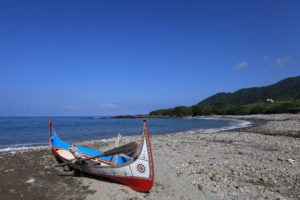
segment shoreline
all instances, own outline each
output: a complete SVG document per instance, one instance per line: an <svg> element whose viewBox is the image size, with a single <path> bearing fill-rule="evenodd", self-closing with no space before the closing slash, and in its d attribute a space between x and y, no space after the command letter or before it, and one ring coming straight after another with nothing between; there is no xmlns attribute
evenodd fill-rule
<svg viewBox="0 0 300 200"><path fill-rule="evenodd" d="M188 133L156 135L150 135L154 160L155 179L153 187L149 193L145 193L134 191L122 185L116 184L101 178L84 173L79 183L80 173L76 172L64 172L62 168L53 168L57 162L51 154L49 146L34 149L0 153L0 178L0 198L5 199L99 199L100 194L102 199L122 199L126 200L131 198L142 199L252 199L300 199L300 139L276 135L293 133L297 136L300 132L300 114L279 114L277 115L235 116L222 116L222 118L229 118L245 120L253 120L261 123L255 126L226 131L207 133ZM115 139L96 140L81 142L76 144L104 151L112 148ZM131 141L139 141L140 136L127 136L122 139L122 145ZM33 183L25 182L34 179ZM212 116L217 118L220 116Z"/></svg>
<svg viewBox="0 0 300 200"><path fill-rule="evenodd" d="M36 149L41 147L45 147L49 145L48 140L47 143L42 144L40 143L35 144L31 143L27 144L14 144L10 146L0 149L0 153L7 152L16 151L20 151L30 149ZM170 132L159 134L152 134L155 135L174 134L178 134L182 132L188 133L192 133L199 132L200 129L188 129L188 130L177 132ZM217 132L228 130L232 130L240 128L244 128L242 127L224 127L220 129L219 128L207 129L210 132L214 132L219 131ZM82 141L72 141L75 143L79 143L93 141L95 140L84 140ZM199 119L203 118L208 119L212 119L212 117L207 116L205 117L199 117ZM111 139L109 138L103 138L99 139L95 139L98 140L102 140ZM235 125L238 126L242 126L244 125L238 124ZM180 119L189 119L187 118L177 118ZM132 135L129 137L134 136L138 136L136 135ZM236 120L238 121L245 121L243 120ZM234 120L236 119L228 119L230 120ZM208 131L204 131L205 133ZM248 127L247 124L246 127ZM146 119L148 118L143 118Z"/></svg>

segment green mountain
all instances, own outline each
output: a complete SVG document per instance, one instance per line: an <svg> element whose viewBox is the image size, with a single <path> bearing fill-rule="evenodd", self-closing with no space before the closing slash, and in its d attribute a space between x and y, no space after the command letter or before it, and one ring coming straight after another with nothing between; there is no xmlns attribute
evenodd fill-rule
<svg viewBox="0 0 300 200"><path fill-rule="evenodd" d="M297 77L289 78L280 81L275 84L269 86L263 87L255 87L251 88L241 89L233 93L229 93L221 92L223 93L218 93L205 99L197 104L198 105L204 106L208 105L212 105L219 102L224 103L227 105L243 105L257 103L264 102L268 99L273 99L274 101L289 100L297 96L300 92L300 76Z"/></svg>

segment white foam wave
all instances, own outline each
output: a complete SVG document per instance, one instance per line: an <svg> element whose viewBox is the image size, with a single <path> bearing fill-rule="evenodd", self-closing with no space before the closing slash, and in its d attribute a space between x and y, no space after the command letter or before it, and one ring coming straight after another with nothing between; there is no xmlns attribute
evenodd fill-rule
<svg viewBox="0 0 300 200"><path fill-rule="evenodd" d="M188 133L210 133L224 131L235 129L248 127L252 125L252 123L248 121L240 120L234 120L230 119L230 120L234 121L227 126L222 127L218 128L204 129L195 129L181 132L177 132L177 134ZM201 118L204 119L219 119L217 118ZM224 119L224 120L228 120L229 119Z"/></svg>
<svg viewBox="0 0 300 200"><path fill-rule="evenodd" d="M11 145L7 146L9 145L1 146L0 144L0 152L4 152L17 151L30 149L34 149L43 147L47 146L47 143L30 143L28 144L15 144Z"/></svg>
<svg viewBox="0 0 300 200"><path fill-rule="evenodd" d="M38 146L32 147L28 147L22 146L24 147L9 147L1 149L0 148L0 152L4 152L17 151L31 149L35 149L43 147L46 147L44 146Z"/></svg>
<svg viewBox="0 0 300 200"><path fill-rule="evenodd" d="M199 118L197 119L202 119L215 120L227 120L229 119L216 118Z"/></svg>

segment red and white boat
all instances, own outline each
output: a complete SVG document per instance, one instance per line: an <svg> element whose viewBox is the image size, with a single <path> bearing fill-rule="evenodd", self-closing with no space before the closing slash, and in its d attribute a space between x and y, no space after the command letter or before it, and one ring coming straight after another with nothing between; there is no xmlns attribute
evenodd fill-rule
<svg viewBox="0 0 300 200"><path fill-rule="evenodd" d="M86 162L81 163L67 164L72 168L80 170L87 173L106 178L118 183L128 186L128 187L138 191L148 191L152 188L154 180L154 170L152 153L149 135L146 120L144 120L142 127L142 138L134 157L130 157L123 155L117 155L99 157L91 159ZM49 116L49 133L51 149L52 155L65 163L69 163L72 161L76 160L73 154L69 150L70 144L59 139L54 129L51 118ZM104 152L80 146L76 146L84 158L94 157Z"/></svg>

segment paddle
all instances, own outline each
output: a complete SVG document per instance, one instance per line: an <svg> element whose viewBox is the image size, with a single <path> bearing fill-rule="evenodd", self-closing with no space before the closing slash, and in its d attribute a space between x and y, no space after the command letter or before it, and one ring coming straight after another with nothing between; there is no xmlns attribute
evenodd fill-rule
<svg viewBox="0 0 300 200"><path fill-rule="evenodd" d="M100 157L106 156L110 156L115 155L128 153L132 152L137 151L138 147L139 149L139 144L135 142L131 142L131 143L126 144L122 146L109 150L99 155L94 156L82 159L73 160L73 161L65 163L63 163L55 165L55 167L58 167L73 164L77 163L81 161L84 161Z"/></svg>

